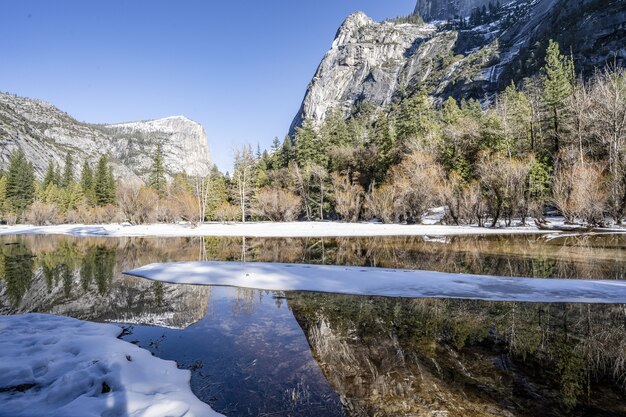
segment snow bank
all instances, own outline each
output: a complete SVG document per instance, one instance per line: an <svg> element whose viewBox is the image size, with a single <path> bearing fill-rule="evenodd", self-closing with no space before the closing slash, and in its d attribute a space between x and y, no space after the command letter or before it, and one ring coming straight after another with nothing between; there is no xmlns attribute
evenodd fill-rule
<svg viewBox="0 0 626 417"><path fill-rule="evenodd" d="M475 226L413 225L367 223L313 222L292 222L286 223L258 222L232 224L214 223L205 224L195 228L189 226L169 224L160 224L129 226L125 226L117 224L101 225L78 225L32 226L28 225L0 226L0 235L31 234L59 234L77 236L109 236L113 237L136 236L155 236L176 237L199 236L247 237L359 237L392 236L430 236L514 234L547 233L539 230L533 226L509 228L482 228Z"/></svg>
<svg viewBox="0 0 626 417"><path fill-rule="evenodd" d="M177 369L175 362L158 359L145 350L116 338L121 332L120 326L92 323L64 317L36 314L27 314L16 316L0 316L0 416L14 417L25 416L67 417L114 416L149 417L181 416L188 417L211 416L221 416L192 394L189 384L190 371Z"/></svg>
<svg viewBox="0 0 626 417"><path fill-rule="evenodd" d="M328 292L332 293L413 298L455 298L503 301L552 302L609 303L626 303L626 281L602 281L551 279L517 278L443 273L425 271L336 266L268 263L208 262L155 263L129 271L124 274L172 283L230 286L267 290Z"/></svg>

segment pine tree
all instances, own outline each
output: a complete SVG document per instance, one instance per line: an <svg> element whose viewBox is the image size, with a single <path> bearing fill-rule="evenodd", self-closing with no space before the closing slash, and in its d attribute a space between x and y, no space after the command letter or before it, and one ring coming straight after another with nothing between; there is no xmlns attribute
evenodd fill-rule
<svg viewBox="0 0 626 417"><path fill-rule="evenodd" d="M165 194L166 190L166 184L165 171L163 161L162 149L162 145L159 143L155 152L149 178L149 186L153 188L162 198Z"/></svg>
<svg viewBox="0 0 626 417"><path fill-rule="evenodd" d="M93 205L95 201L93 190L94 184L93 171L91 167L87 161L85 161L82 168L80 181L80 185L83 195L87 197L88 201Z"/></svg>
<svg viewBox="0 0 626 417"><path fill-rule="evenodd" d="M114 176L112 167L110 166L108 167L107 180L107 194L109 202L107 203L111 204L114 204L116 199L116 184Z"/></svg>
<svg viewBox="0 0 626 417"><path fill-rule="evenodd" d="M406 147L409 140L418 142L422 142L427 136L436 130L435 115L434 111L426 95L421 94L402 101L396 123L396 136L399 144Z"/></svg>
<svg viewBox="0 0 626 417"><path fill-rule="evenodd" d="M9 163L9 167L7 175L7 182L6 197L13 209L20 213L22 212L33 202L35 193L35 185L34 170L32 164L26 160L23 152L20 149L12 154Z"/></svg>
<svg viewBox="0 0 626 417"><path fill-rule="evenodd" d="M42 188L46 189L50 184L55 184L57 179L57 176L55 166L53 161L50 161L47 168L42 184Z"/></svg>
<svg viewBox="0 0 626 417"><path fill-rule="evenodd" d="M63 174L61 181L60 188L68 188L74 181L74 170L72 154L69 151L66 156Z"/></svg>
<svg viewBox="0 0 626 417"><path fill-rule="evenodd" d="M321 141L325 144L333 146L347 146L351 141L351 135L347 124L344 118L343 113L340 109L334 109L325 121L320 133Z"/></svg>
<svg viewBox="0 0 626 417"><path fill-rule="evenodd" d="M296 160L296 155L295 148L293 144L293 141L291 137L287 135L284 140L281 148L280 157L280 163L281 168L288 168L290 161Z"/></svg>
<svg viewBox="0 0 626 417"><path fill-rule="evenodd" d="M326 156L325 154L327 150L320 146L320 141L311 120L306 120L302 126L297 129L296 134L296 160L301 167L303 167L312 163L324 166L326 165Z"/></svg>
<svg viewBox="0 0 626 417"><path fill-rule="evenodd" d="M376 167L374 167L373 180L378 183L382 182L386 173L389 168L395 161L394 155L395 137L390 125L387 115L382 111L377 118L374 127L374 143L377 149L377 158Z"/></svg>
<svg viewBox="0 0 626 417"><path fill-rule="evenodd" d="M572 93L571 75L573 72L573 64L564 56L560 53L559 44L550 39L545 60L543 83L543 97L546 108L547 128L549 134L553 142L553 156L557 159L560 148L560 144L563 133L564 120L566 117L566 100Z"/></svg>
<svg viewBox="0 0 626 417"><path fill-rule="evenodd" d="M93 190L96 205L102 206L113 203L114 201L115 186L112 175L112 171L108 166L108 160L105 154L99 160L97 166L94 179Z"/></svg>

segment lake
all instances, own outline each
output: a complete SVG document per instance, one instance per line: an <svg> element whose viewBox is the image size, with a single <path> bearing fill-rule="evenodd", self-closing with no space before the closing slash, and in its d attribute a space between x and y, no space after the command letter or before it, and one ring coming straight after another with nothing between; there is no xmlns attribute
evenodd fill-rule
<svg viewBox="0 0 626 417"><path fill-rule="evenodd" d="M193 393L227 416L486 416L490 415L533 416L626 416L626 305L553 304L496 302L442 299L404 299L166 284L125 276L120 272L154 262L216 260L328 264L433 270L446 272L553 278L624 279L626 275L626 237L622 235L575 236L550 238L536 235L500 236L365 238L82 238L26 235L0 237L0 314L43 312L99 322L115 322L125 326L123 338L191 371Z"/></svg>

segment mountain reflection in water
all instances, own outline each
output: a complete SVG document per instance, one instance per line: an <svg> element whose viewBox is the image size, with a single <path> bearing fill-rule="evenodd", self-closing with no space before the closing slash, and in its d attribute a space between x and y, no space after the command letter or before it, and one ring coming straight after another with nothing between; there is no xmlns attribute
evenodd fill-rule
<svg viewBox="0 0 626 417"><path fill-rule="evenodd" d="M192 389L200 398L228 416L296 415L301 416L385 416L590 415L626 415L626 305L503 303L459 300L397 299L294 292L285 293L238 289L165 284L122 276L121 271L154 262L209 260L321 263L419 269L514 276L617 279L625 277L626 239L622 236L569 237L550 240L537 236L446 237L441 239L403 238L283 239L198 238L74 238L62 236L22 236L0 238L0 314L12 314L35 311L70 316L88 320L127 323L129 334L124 338L192 371Z"/></svg>

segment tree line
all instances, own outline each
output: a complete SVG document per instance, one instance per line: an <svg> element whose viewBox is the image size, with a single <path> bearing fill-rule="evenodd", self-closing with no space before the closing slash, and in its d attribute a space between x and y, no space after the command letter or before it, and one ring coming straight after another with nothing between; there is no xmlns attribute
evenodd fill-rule
<svg viewBox="0 0 626 417"><path fill-rule="evenodd" d="M550 41L541 75L511 85L486 103L448 98L438 103L424 91L405 96L387 108L376 108L366 103L356 106L346 120L342 110L334 110L320 127L307 119L292 137L275 141L271 151L259 154L254 163L249 198L240 198L239 206L249 205L251 214L256 212L269 219L281 219L281 213L298 213L289 217L310 220L337 219L348 221L378 219L384 222L419 223L431 207L446 206L446 222L450 224L511 225L515 222L525 223L528 217L542 219L547 208L558 209L567 222L594 225L623 222L626 212L626 75L622 68L606 68L587 80L577 76L572 58L561 53L557 42ZM235 171L242 159L236 158Z"/></svg>
<svg viewBox="0 0 626 417"><path fill-rule="evenodd" d="M21 221L35 224L125 222L135 223L270 220L274 221L311 220L340 220L349 222L374 219L387 223L419 223L432 207L446 207L444 221L449 224L476 224L487 226L522 224L531 217L541 220L549 207L559 211L567 222L599 225L622 222L626 216L626 75L621 68L606 68L587 80L577 76L572 58L561 54L558 43L550 41L541 75L509 85L504 91L482 104L476 100L434 99L425 90L406 94L384 109L367 103L358 104L346 115L343 109L334 109L320 126L306 119L291 138L275 139L269 151L244 146L234 153L234 172L223 174L207 162L186 173L166 173L161 143L157 145L145 183L116 180L106 155L93 165L86 160L77 176L72 155L68 153L62 169L51 162L42 180L36 182L32 167L20 150L12 154L7 173L0 173L0 216L5 223Z"/></svg>

